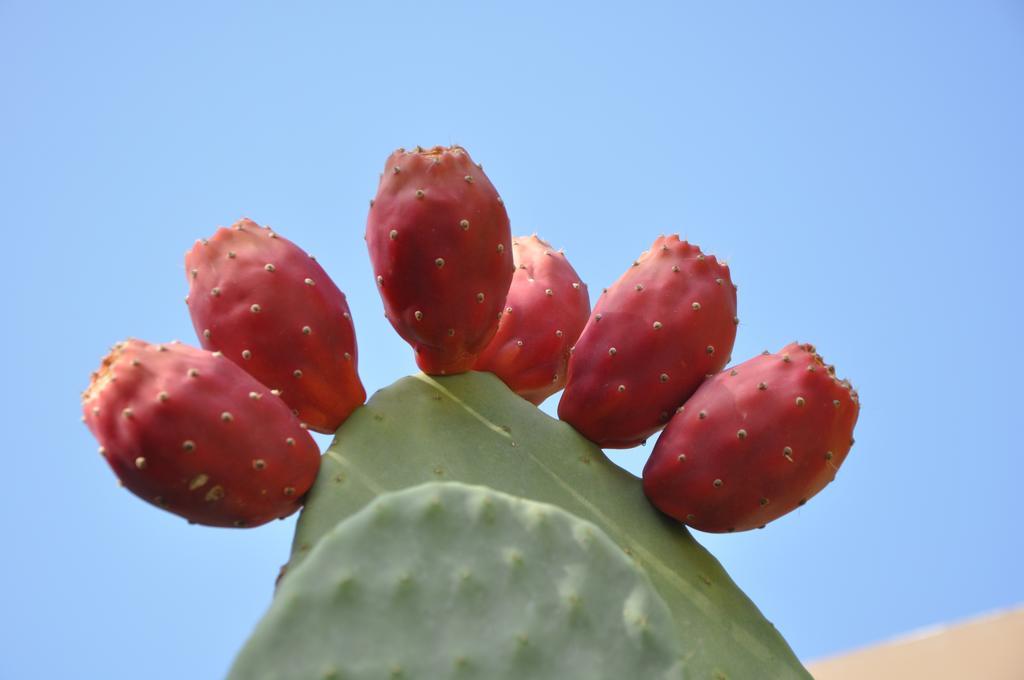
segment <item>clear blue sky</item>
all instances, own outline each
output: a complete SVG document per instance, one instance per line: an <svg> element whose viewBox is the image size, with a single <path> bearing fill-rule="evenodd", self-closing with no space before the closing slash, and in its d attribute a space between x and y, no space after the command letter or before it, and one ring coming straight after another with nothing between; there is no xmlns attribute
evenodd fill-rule
<svg viewBox="0 0 1024 680"><path fill-rule="evenodd" d="M108 345L127 336L195 341L185 307L182 255L194 240L243 215L273 226L318 256L350 300L359 335L362 378L371 392L416 369L410 351L385 323L362 240L366 210L386 155L397 146L461 143L482 163L505 199L517 234L535 231L565 250L593 292L615 279L658 233L680 233L730 262L739 290L738 360L796 339L812 342L860 389L863 405L856 446L834 485L799 511L756 533L699 536L806 660L876 641L900 632L1023 602L1021 509L1021 258L1024 222L1024 5L1013 0L960 2L627 3L623 10L592 3L361 3L362 10L335 3L63 3L5 0L0 1L0 194L5 282L4 492L0 495L6 547L0 566L0 678L217 678L269 601L275 572L287 555L293 520L246 532L192 527L118 489L79 418L79 393ZM649 448L615 456L638 472Z"/></svg>

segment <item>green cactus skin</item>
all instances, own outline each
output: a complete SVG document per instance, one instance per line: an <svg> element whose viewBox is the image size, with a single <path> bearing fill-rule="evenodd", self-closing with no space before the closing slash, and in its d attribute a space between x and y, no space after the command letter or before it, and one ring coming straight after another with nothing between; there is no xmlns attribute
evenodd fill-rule
<svg viewBox="0 0 1024 680"><path fill-rule="evenodd" d="M607 459L601 450L563 422L553 419L509 390L496 376L486 373L472 372L448 377L410 376L376 393L367 404L352 414L323 458L320 471L298 524L289 569L295 569L318 541L342 519L352 515L380 494L432 481L454 481L483 485L511 494L555 505L598 526L644 569L669 608L687 652L686 667L692 678L716 680L810 678L785 641L708 552L679 524L658 513L643 496L640 480Z"/></svg>
<svg viewBox="0 0 1024 680"><path fill-rule="evenodd" d="M284 582L270 609L235 662L228 680L429 679L462 678L560 680L567 678L681 680L683 652L669 610L644 573L599 528L551 505L528 501L482 487L450 482L434 482L381 496L331 530Z"/></svg>

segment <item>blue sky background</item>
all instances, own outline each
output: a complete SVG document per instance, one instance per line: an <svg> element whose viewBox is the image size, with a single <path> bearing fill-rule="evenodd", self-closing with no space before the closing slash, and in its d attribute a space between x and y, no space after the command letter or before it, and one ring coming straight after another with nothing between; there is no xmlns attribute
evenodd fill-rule
<svg viewBox="0 0 1024 680"><path fill-rule="evenodd" d="M821 657L905 631L1024 602L1021 514L1021 231L1024 219L1024 5L1010 0L955 2L631 3L619 10L592 3L366 3L358 10L336 3L64 3L0 0L0 223L4 241L6 387L0 396L7 449L0 507L7 547L0 563L0 678L219 678L269 601L278 566L286 559L294 520L248 531L195 528L120 491L79 418L79 394L108 345L127 336L195 341L185 307L182 256L194 240L243 215L272 226L316 255L349 297L359 336L361 375L370 392L416 369L410 351L385 323L362 240L367 204L387 154L397 146L461 143L484 167L506 200L515 233L537 232L566 251L593 293L614 280L659 233L677 232L729 261L740 292L737 361L796 339L812 342L859 388L863 404L856 445L836 482L807 506L761 531L727 536L698 535L805 659ZM639 472L650 445L615 457Z"/></svg>

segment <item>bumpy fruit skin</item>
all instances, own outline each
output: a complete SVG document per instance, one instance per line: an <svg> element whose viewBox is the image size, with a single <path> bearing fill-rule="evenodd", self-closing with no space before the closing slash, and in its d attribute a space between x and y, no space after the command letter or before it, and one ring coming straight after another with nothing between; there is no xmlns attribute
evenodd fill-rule
<svg viewBox="0 0 1024 680"><path fill-rule="evenodd" d="M124 486L144 500L199 524L227 527L254 526L294 513L314 480L320 463L317 445L281 399L224 356L176 343L157 346L132 338L113 347L83 394L83 411L86 424L100 443L100 451Z"/></svg>
<svg viewBox="0 0 1024 680"><path fill-rule="evenodd" d="M664 426L675 411L698 387L707 375L717 372L728 362L736 335L736 290L731 281L727 265L676 236L659 237L599 299L588 322L574 348L568 367L568 382L558 407L558 415L591 441L605 448L628 448L637 445Z"/></svg>
<svg viewBox="0 0 1024 680"><path fill-rule="evenodd" d="M587 288L562 252L554 250L547 242L534 235L529 237L515 237L512 243L513 260L516 268L496 335L477 359L473 370L493 372L519 395L536 405L565 386L570 350L585 326L590 314L590 304Z"/></svg>
<svg viewBox="0 0 1024 680"><path fill-rule="evenodd" d="M836 378L834 368L825 364L812 345L792 343L775 354L764 354L722 372L705 382L675 415L659 439L643 473L644 492L659 510L697 529L710 532L742 531L762 526L800 506L832 481L853 444L853 429L859 413L859 397L847 381Z"/></svg>
<svg viewBox="0 0 1024 680"><path fill-rule="evenodd" d="M396 151L388 158L375 199L371 202L366 229L366 239L377 285L385 306L385 315L399 334L415 349L417 365L428 374L453 374L468 371L495 332L513 274L510 225L502 200L480 167L474 164L465 149L457 146Z"/></svg>
<svg viewBox="0 0 1024 680"><path fill-rule="evenodd" d="M354 325L345 296L311 255L273 231L245 218L228 228L220 228L211 238L199 240L184 258L190 289L187 301L196 332L204 349L219 351L271 389L275 389L303 423L315 431L333 433L356 407L364 403L366 394L357 372L357 351Z"/></svg>

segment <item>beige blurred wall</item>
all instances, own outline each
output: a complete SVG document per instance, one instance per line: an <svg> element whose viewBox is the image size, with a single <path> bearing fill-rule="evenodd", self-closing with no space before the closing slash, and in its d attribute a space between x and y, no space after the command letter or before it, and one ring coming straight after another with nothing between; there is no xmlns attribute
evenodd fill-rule
<svg viewBox="0 0 1024 680"><path fill-rule="evenodd" d="M930 628L911 635L841 655L809 663L807 667L816 680L1024 680L1024 605L1014 609L994 613L952 625Z"/></svg>

